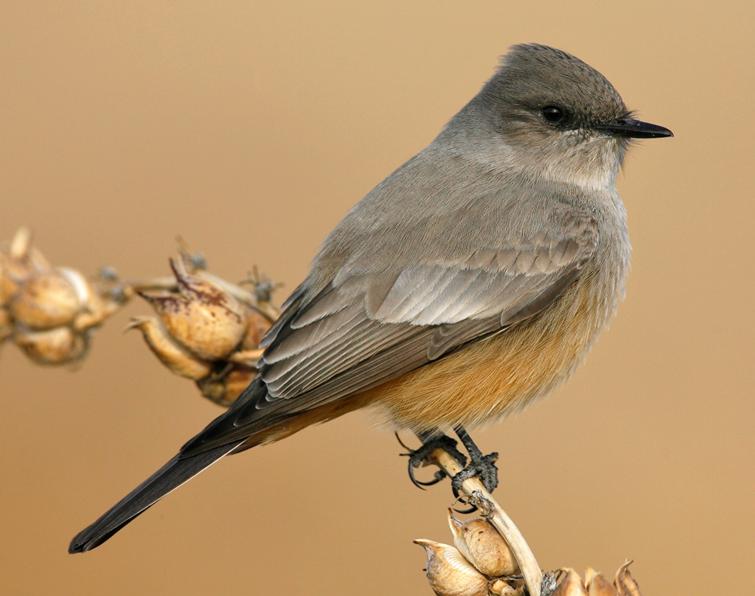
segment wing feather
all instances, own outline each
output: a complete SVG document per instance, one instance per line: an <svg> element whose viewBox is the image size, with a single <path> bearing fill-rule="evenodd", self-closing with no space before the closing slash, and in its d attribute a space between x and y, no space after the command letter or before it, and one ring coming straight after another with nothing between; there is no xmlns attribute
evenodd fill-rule
<svg viewBox="0 0 755 596"><path fill-rule="evenodd" d="M212 424L200 438L187 446L188 454L253 434L274 422L335 400L343 399L383 383L444 356L467 343L504 331L508 326L536 314L558 297L578 276L584 263L594 252L597 241L597 225L588 217L571 217L547 233L540 232L441 259L419 255L411 262L384 263L381 270L370 269L370 263L345 260L324 285L298 288L264 342L266 347L257 380L228 413Z"/></svg>

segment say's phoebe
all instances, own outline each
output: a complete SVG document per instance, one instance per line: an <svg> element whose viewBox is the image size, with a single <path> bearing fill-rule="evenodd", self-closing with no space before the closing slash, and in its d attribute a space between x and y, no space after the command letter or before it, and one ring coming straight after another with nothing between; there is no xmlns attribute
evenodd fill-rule
<svg viewBox="0 0 755 596"><path fill-rule="evenodd" d="M528 44L512 48L494 75L430 145L391 174L355 206L325 240L306 278L284 304L281 316L266 337L259 374L231 408L183 446L172 459L71 541L70 553L93 549L169 492L226 455L283 438L303 428L368 405L380 407L397 428L411 429L426 440L443 435L439 429L453 427L470 450L472 473L480 473L492 489L496 482L491 459L477 452L463 427L502 417L546 393L569 376L613 314L622 295L630 254L625 210L614 185L630 138L672 137L669 129L633 119L615 88L602 74L568 53L542 45Z"/></svg>

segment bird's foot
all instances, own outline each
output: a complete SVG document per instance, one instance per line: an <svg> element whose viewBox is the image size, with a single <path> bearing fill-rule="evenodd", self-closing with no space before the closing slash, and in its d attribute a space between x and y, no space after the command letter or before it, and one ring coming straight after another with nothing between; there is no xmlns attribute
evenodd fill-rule
<svg viewBox="0 0 755 596"><path fill-rule="evenodd" d="M447 475L445 471L441 469L436 470L431 480L425 481L418 480L414 473L417 468L435 464L432 454L436 449L441 449L453 457L462 466L466 466L467 462L467 458L456 448L457 442L453 439L444 434L437 434L423 440L422 444L419 448L415 449L410 448L402 442L397 432L396 434L397 440L407 451L399 455L408 457L408 474L411 481L415 486L423 490L428 486L434 485L444 479Z"/></svg>
<svg viewBox="0 0 755 596"><path fill-rule="evenodd" d="M470 458L470 463L461 471L452 478L452 488L454 496L459 499L463 482L469 478L478 477L486 489L492 493L498 485L498 470L495 464L498 458L498 453L494 452L484 455L468 433L462 426L456 426L455 431L461 441L469 454ZM470 513L476 510L476 506L472 505L471 509L458 512L462 513Z"/></svg>
<svg viewBox="0 0 755 596"><path fill-rule="evenodd" d="M468 479L474 477L478 477L487 490L492 493L498 485L498 470L495 464L498 458L498 453L495 452L485 455L477 451L477 453L470 453L470 463L461 471L455 475L451 480L453 494L457 499L459 497L463 482Z"/></svg>

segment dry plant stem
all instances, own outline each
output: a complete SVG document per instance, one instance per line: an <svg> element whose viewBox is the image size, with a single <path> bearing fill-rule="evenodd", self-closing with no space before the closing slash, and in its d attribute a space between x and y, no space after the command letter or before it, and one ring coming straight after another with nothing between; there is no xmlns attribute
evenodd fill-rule
<svg viewBox="0 0 755 596"><path fill-rule="evenodd" d="M486 489L478 478L473 477L466 480L462 485L462 492L470 503L478 507L482 513L501 534L511 550L519 566L527 587L530 596L540 596L543 577L542 571L525 539L516 525ZM439 467L444 470L449 477L453 477L462 470L462 466L450 455L441 449L436 449L431 455Z"/></svg>

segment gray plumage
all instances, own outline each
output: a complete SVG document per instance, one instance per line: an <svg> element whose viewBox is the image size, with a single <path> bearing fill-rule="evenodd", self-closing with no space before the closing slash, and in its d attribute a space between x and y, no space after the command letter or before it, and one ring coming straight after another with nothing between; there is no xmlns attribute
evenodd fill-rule
<svg viewBox="0 0 755 596"><path fill-rule="evenodd" d="M567 53L540 45L514 46L497 73L426 148L383 181L348 213L324 242L306 279L284 305L282 316L264 340L265 351L258 378L230 409L184 446L175 460L71 542L72 553L93 548L161 496L207 464L233 450L238 451L276 438L265 434L326 406L341 403L491 337L540 318L588 284L596 331L610 317L622 292L630 254L625 215L614 184L630 136L665 136L660 128L632 120L618 93L600 73ZM593 333L581 343L578 350L585 351L594 337ZM397 417L396 423L413 426Z"/></svg>

